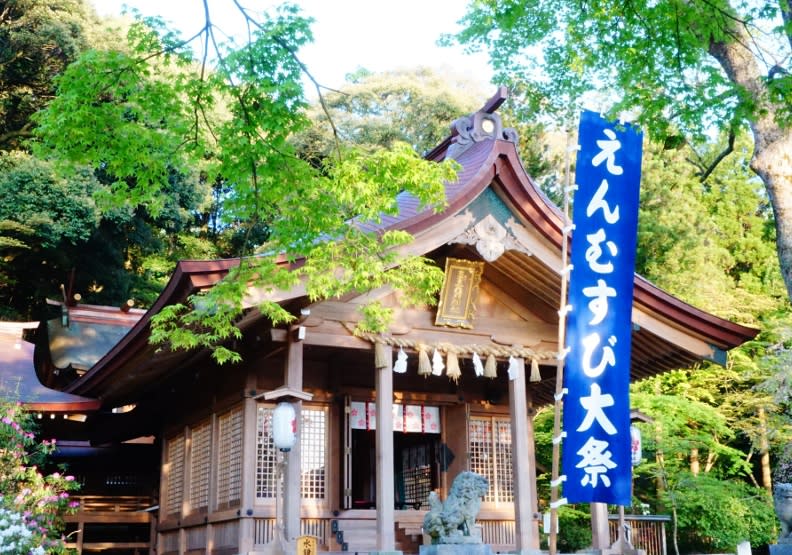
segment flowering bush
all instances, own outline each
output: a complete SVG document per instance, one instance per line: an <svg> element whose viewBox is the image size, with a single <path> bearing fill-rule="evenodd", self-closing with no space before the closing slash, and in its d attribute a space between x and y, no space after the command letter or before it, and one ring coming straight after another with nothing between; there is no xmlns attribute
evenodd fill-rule
<svg viewBox="0 0 792 555"><path fill-rule="evenodd" d="M0 507L0 553L7 553L17 555L21 553L28 553L32 555L43 555L46 553L44 547L40 545L40 535L38 532L38 524L33 520L29 520L25 516L10 510Z"/></svg>
<svg viewBox="0 0 792 555"><path fill-rule="evenodd" d="M51 553L66 553L62 536L64 515L75 510L78 504L70 499L69 492L77 489L78 485L74 478L60 472L44 473L40 468L55 448L55 441L37 441L33 432L33 421L31 415L25 412L20 403L13 403L0 399L0 554L9 553L20 555Z"/></svg>

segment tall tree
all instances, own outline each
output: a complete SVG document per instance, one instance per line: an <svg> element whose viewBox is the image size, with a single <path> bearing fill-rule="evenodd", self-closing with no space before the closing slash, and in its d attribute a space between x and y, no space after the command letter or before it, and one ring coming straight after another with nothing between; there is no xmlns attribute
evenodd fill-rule
<svg viewBox="0 0 792 555"><path fill-rule="evenodd" d="M100 42L101 25L92 8L83 0L5 0L0 3L0 150L9 150L19 148L24 140L30 137L32 125L30 116L45 105L54 95L54 79L90 45Z"/></svg>
<svg viewBox="0 0 792 555"><path fill-rule="evenodd" d="M346 76L346 83L338 90L329 91L322 100L323 104L316 102L307 112L314 125L292 138L300 154L315 163L321 163L335 148L335 136L346 142L365 148L378 147L389 147L398 141L408 143L417 153L426 153L448 136L452 121L476 110L486 96L479 83L466 76L460 76L450 71L436 70L426 67L415 67L377 73L362 68ZM528 173L542 185L554 174L546 135L541 124L524 119L513 100L509 99L500 109L505 126L517 128L521 159Z"/></svg>
<svg viewBox="0 0 792 555"><path fill-rule="evenodd" d="M453 38L470 47L488 49L499 80L512 84L536 110L558 114L593 97L600 108L611 113L634 112L656 140L672 142L699 137L714 126L733 136L742 128L751 128L754 146L750 167L762 179L775 215L777 251L788 296L792 298L792 153L792 77L790 73L792 38L792 5L786 0L743 2L736 0L658 0L577 2L573 0L476 0L462 21L466 28Z"/></svg>
<svg viewBox="0 0 792 555"><path fill-rule="evenodd" d="M448 135L450 122L473 111L480 105L484 94L472 80L445 72L439 72L427 67L418 67L377 73L362 69L346 76L346 82L339 91L329 91L324 98L324 107L316 103L308 113L315 125L295 138L306 155L324 157L334 149L333 129L343 141L363 146L389 147L396 141L407 142L419 153L424 153L435 146ZM332 121L333 127L329 126L328 116Z"/></svg>
<svg viewBox="0 0 792 555"><path fill-rule="evenodd" d="M656 144L648 144L644 151L636 271L668 291L694 305L724 317L754 325L761 314L784 306L786 297L774 248L775 233L772 214L764 190L747 168L750 151L748 137L739 137L733 155L719 164L703 184L697 175L695 166L687 161L696 156L691 148L665 149ZM698 149L707 161L717 156L721 143L705 144Z"/></svg>

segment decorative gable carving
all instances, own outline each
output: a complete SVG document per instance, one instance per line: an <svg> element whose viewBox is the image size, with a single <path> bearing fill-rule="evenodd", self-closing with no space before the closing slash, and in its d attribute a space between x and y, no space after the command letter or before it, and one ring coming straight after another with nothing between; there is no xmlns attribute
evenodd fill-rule
<svg viewBox="0 0 792 555"><path fill-rule="evenodd" d="M503 226L490 214L460 235L453 239L450 243L475 245L477 252L488 262L494 262L507 250L514 250L530 256L534 254Z"/></svg>

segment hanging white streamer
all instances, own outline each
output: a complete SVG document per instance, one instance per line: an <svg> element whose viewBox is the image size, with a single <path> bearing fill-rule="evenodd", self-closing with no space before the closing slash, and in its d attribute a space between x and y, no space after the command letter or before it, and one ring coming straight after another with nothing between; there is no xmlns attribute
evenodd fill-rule
<svg viewBox="0 0 792 555"><path fill-rule="evenodd" d="M432 375L438 376L442 375L442 372L445 366L442 359L442 356L436 348L433 353L432 362Z"/></svg>
<svg viewBox="0 0 792 555"><path fill-rule="evenodd" d="M402 348L400 348L395 362L392 370L396 373L405 373L407 370L407 355Z"/></svg>
<svg viewBox="0 0 792 555"><path fill-rule="evenodd" d="M478 354L479 353L474 352L472 358L474 369L475 375L479 377L483 376L484 370L483 364Z"/></svg>
<svg viewBox="0 0 792 555"><path fill-rule="evenodd" d="M518 362L516 358L510 355L509 360L508 371L508 375L509 379L513 381L513 380L517 379L518 375Z"/></svg>

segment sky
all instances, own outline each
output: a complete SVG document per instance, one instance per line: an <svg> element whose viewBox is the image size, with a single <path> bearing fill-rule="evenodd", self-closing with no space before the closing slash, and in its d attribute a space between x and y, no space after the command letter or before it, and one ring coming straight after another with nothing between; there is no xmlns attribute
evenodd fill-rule
<svg viewBox="0 0 792 555"><path fill-rule="evenodd" d="M314 42L298 54L313 76L324 86L336 89L343 84L345 75L361 67L375 72L414 67L421 65L448 69L482 84L482 90L495 92L495 87L489 84L492 74L485 54L466 55L461 47L438 47L435 43L442 33L452 33L460 29L456 22L464 16L467 0L292 0L308 15L315 19L313 26ZM121 15L124 5L136 8L146 16L159 15L179 28L184 36L192 36L203 24L203 6L201 0L91 0L100 16ZM232 0L209 0L212 19L227 35L242 30L242 22ZM257 11L267 10L280 3L273 0L241 0L244 7Z"/></svg>

